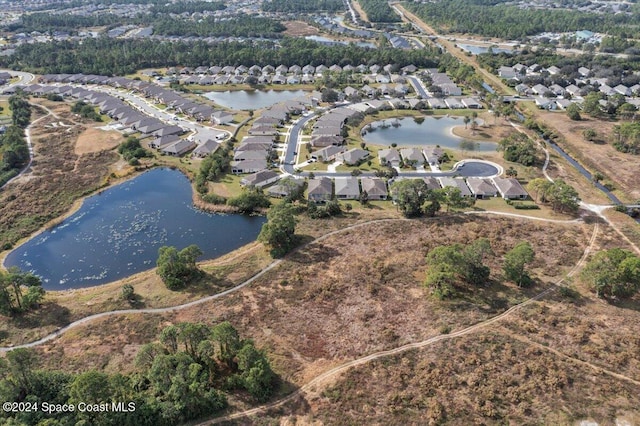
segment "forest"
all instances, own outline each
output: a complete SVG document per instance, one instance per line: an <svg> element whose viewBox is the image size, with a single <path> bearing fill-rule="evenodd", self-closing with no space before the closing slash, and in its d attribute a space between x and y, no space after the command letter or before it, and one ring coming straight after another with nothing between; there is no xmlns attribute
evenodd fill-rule
<svg viewBox="0 0 640 426"><path fill-rule="evenodd" d="M294 1L290 0L273 0L263 2L261 7L263 11L268 12L291 13L310 13L322 11L325 12L336 12L343 11L345 7L344 3L340 0L298 0Z"/></svg>
<svg viewBox="0 0 640 426"><path fill-rule="evenodd" d="M81 43L68 41L47 43L25 44L18 47L13 55L0 58L0 66L18 70L28 70L38 73L79 73L105 75L126 75L141 69L158 67L216 65L250 66L255 64L260 66L282 64L287 65L324 65L395 64L401 67L411 64L423 68L437 67L439 54L437 48L408 50L389 48L371 49L354 45L326 46L306 39L286 37L278 43L267 41L243 42L225 42L214 44L202 42L160 42L152 40L113 39L105 38L85 40Z"/></svg>
<svg viewBox="0 0 640 426"><path fill-rule="evenodd" d="M359 0L359 3L367 15L370 22L375 23L379 23L400 22L400 17L391 8L386 0Z"/></svg>
<svg viewBox="0 0 640 426"><path fill-rule="evenodd" d="M213 37L224 36L274 38L280 37L280 33L287 28L281 23L268 18L255 17L243 15L233 19L218 19L211 16L195 22L170 18L163 18L153 22L154 35Z"/></svg>
<svg viewBox="0 0 640 426"><path fill-rule="evenodd" d="M523 9L513 5L506 5L494 0L449 0L447 1L420 3L407 3L407 8L426 22L437 26L442 31L475 34L506 39L522 39L528 36L545 32L567 32L587 29L591 31L621 36L627 38L637 38L640 33L637 13L632 15L620 14L598 14L572 10L546 9Z"/></svg>
<svg viewBox="0 0 640 426"><path fill-rule="evenodd" d="M164 328L158 336L158 341L141 346L135 360L135 372L127 374L111 374L95 370L77 373L38 369L40 362L38 353L30 349L18 349L8 352L6 358L0 358L0 397L5 403L39 404L40 410L0 411L0 422L7 425L10 417L14 422L9 424L85 425L152 426L173 425L215 414L227 406L227 395L232 393L261 402L267 400L273 393L277 379L264 352L256 348L253 341L241 338L237 330L227 321L210 326L200 323L180 323ZM45 403L78 407L74 410L60 411L48 414L43 409ZM107 410L81 410L80 404L92 407L107 404ZM121 403L128 411L113 410L111 403Z"/></svg>

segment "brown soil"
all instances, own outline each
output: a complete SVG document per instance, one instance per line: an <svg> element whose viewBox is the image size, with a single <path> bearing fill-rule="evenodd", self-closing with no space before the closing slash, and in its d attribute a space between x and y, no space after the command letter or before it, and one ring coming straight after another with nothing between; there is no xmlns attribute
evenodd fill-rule
<svg viewBox="0 0 640 426"><path fill-rule="evenodd" d="M286 27L284 34L294 37L302 37L312 35L319 35L320 31L316 28L303 21L285 21L281 23Z"/></svg>
<svg viewBox="0 0 640 426"><path fill-rule="evenodd" d="M630 202L634 202L640 199L640 169L638 165L640 159L636 156L619 152L613 146L606 142L612 133L612 129L618 123L614 122L599 120L586 117L581 121L571 121L563 112L547 112L539 111L540 121L554 128L564 138L560 145L590 170L602 173L608 181L612 181L615 187L621 190L620 194ZM585 140L581 132L586 129L594 129L599 134L596 143Z"/></svg>
<svg viewBox="0 0 640 426"><path fill-rule="evenodd" d="M122 134L116 131L109 131L92 127L94 128L88 128L80 134L76 142L74 151L76 155L80 155L114 149L116 147L124 140Z"/></svg>

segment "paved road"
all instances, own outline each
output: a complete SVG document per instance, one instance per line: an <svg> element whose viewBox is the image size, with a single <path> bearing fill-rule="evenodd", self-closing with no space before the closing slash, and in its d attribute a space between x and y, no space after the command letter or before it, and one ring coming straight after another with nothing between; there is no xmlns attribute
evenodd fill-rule
<svg viewBox="0 0 640 426"><path fill-rule="evenodd" d="M158 108L147 100L130 92L119 91L115 89L103 86L95 85L89 86L78 86L93 90L99 91L110 94L115 97L122 98L136 108L145 114L159 119L170 124L178 125L195 133L201 140L214 139L216 135L223 133L230 134L228 131L205 125L185 119L177 118L175 114Z"/></svg>
<svg viewBox="0 0 640 426"><path fill-rule="evenodd" d="M0 87L0 93L4 93L7 89L12 88L19 85L26 85L30 84L36 78L33 74L25 72L10 70L4 70L3 68L2 72L7 72L14 76L19 77L19 80L4 86Z"/></svg>

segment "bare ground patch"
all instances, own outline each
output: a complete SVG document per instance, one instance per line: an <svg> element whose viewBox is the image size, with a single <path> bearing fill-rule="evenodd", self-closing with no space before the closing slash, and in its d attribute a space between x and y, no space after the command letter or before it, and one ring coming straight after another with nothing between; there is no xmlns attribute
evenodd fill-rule
<svg viewBox="0 0 640 426"><path fill-rule="evenodd" d="M300 37L312 35L319 35L320 33L317 28L312 26L305 22L301 21L285 21L281 23L286 27L284 34L295 37Z"/></svg>
<svg viewBox="0 0 640 426"><path fill-rule="evenodd" d="M110 131L101 129L94 127L89 127L80 134L76 142L74 150L75 154L80 155L114 149L116 147L124 140L122 134L116 131Z"/></svg>

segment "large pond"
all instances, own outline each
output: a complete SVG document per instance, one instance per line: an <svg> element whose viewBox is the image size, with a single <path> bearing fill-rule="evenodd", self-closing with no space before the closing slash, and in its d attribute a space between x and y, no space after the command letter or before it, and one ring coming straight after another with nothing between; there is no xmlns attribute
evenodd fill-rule
<svg viewBox="0 0 640 426"><path fill-rule="evenodd" d="M451 129L456 126L464 126L463 118L459 117L443 117L410 117L394 119L390 119L374 122L364 128L365 133L363 137L364 141L370 144L389 146L395 142L399 147L406 146L433 146L438 145L443 148L460 149L461 138L451 133ZM485 152L496 150L497 144L493 142L474 142L474 150Z"/></svg>
<svg viewBox="0 0 640 426"><path fill-rule="evenodd" d="M267 107L275 104L281 102L297 98L306 94L307 92L300 90L284 90L280 91L270 90L266 91L262 90L253 90L251 91L242 90L238 91L210 92L202 95L219 105L229 108L239 110L254 110Z"/></svg>
<svg viewBox="0 0 640 426"><path fill-rule="evenodd" d="M154 267L160 246L169 245L183 248L192 244L198 245L204 253L203 258L216 258L252 241L257 237L265 218L239 215L221 215L209 214L196 209L192 206L192 191L188 179L180 172L168 169L155 169L126 182L86 199L78 211L59 225L38 235L9 254L4 266L16 266L42 277L44 289L59 290L88 287L116 280Z"/></svg>

